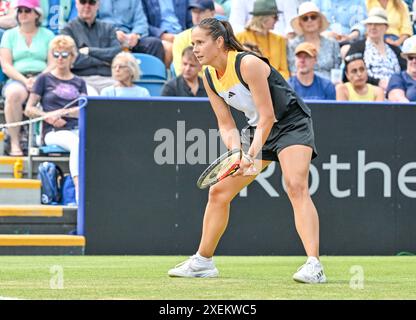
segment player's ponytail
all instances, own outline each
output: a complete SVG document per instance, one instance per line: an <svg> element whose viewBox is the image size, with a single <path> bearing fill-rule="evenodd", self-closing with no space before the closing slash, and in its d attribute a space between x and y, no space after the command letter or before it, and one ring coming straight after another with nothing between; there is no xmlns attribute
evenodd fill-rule
<svg viewBox="0 0 416 320"><path fill-rule="evenodd" d="M232 27L230 23L226 21L221 21L217 19L213 18L208 18L203 20L202 20L198 27L208 31L210 36L215 40L220 37L224 38L224 43L225 49L230 50L242 51L246 51L236 38L233 31Z"/></svg>

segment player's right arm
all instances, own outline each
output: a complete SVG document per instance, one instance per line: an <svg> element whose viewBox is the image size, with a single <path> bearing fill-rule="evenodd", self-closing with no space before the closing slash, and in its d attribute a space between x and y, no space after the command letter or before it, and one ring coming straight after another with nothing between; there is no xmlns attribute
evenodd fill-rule
<svg viewBox="0 0 416 320"><path fill-rule="evenodd" d="M229 150L238 148L241 148L240 135L233 118L229 107L222 98L217 95L210 87L204 75L203 80L204 86L211 104L213 110L216 116L221 137L225 145Z"/></svg>

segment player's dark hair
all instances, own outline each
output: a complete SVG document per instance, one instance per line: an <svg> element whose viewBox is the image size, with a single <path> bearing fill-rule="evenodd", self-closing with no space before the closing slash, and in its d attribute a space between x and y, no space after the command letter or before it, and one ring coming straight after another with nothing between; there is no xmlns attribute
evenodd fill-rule
<svg viewBox="0 0 416 320"><path fill-rule="evenodd" d="M219 20L215 18L207 18L202 20L198 27L202 29L207 30L210 36L215 40L223 36L225 49L231 50L242 51L246 51L239 41L235 37L232 27L230 23L226 21Z"/></svg>

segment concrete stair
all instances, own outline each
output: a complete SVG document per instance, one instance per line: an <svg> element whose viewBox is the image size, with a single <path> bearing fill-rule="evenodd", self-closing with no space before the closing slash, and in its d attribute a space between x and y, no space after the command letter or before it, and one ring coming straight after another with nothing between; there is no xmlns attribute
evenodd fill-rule
<svg viewBox="0 0 416 320"><path fill-rule="evenodd" d="M0 255L80 255L84 254L85 242L85 238L82 236L66 235L12 235L9 234L5 235L0 235Z"/></svg>
<svg viewBox="0 0 416 320"><path fill-rule="evenodd" d="M41 200L41 184L40 180L28 179L0 179L0 204L11 205L39 205Z"/></svg>
<svg viewBox="0 0 416 320"><path fill-rule="evenodd" d="M65 206L54 206L40 205L36 206L32 205L0 205L0 234L75 234L76 230L77 214L77 207Z"/></svg>
<svg viewBox="0 0 416 320"><path fill-rule="evenodd" d="M17 160L22 160L23 164L23 176L25 177L29 176L27 171L28 167L27 158L25 157L18 157L4 156L0 156L0 179L3 178L14 178L14 166Z"/></svg>
<svg viewBox="0 0 416 320"><path fill-rule="evenodd" d="M8 157L0 156L0 255L83 255L85 248L85 237L75 235L77 224L77 207L65 206L53 206L41 205L41 181L33 179L12 179L15 161L22 158L24 166L24 176L28 175L28 157ZM32 171L33 176L37 173L37 167L33 166ZM39 158L39 161L50 161L50 159ZM65 158L60 161L65 162Z"/></svg>

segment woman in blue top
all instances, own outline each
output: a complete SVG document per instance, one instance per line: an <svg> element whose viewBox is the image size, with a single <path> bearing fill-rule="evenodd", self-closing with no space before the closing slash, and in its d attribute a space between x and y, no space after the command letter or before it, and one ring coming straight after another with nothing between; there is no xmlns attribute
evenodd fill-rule
<svg viewBox="0 0 416 320"><path fill-rule="evenodd" d="M304 245L308 260L293 276L294 280L305 283L322 283L327 281L319 258L319 224L317 212L309 194L308 183L310 161L316 155L310 110L283 78L268 62L249 52L244 52L242 45L236 40L230 23L212 18L203 20L192 32L192 40L195 56L202 65L206 65L204 83L212 108L217 118L222 140L228 149L243 148L243 154L239 170L231 177L223 180L211 187L204 217L202 236L197 253L185 262L168 271L168 275L174 277L218 277L218 271L213 262L212 258L221 237L227 226L231 201L242 189L253 181L258 173L273 161L280 162L288 196L294 210L296 228ZM243 129L241 140L230 110L230 106L243 112L249 124Z"/></svg>
<svg viewBox="0 0 416 320"><path fill-rule="evenodd" d="M138 65L138 62L133 55L127 52L121 52L115 56L112 62L112 75L113 79L117 81L115 85L104 88L101 92L101 96L114 97L148 97L151 95L147 89L134 84L134 82L139 80L140 76L140 69Z"/></svg>

